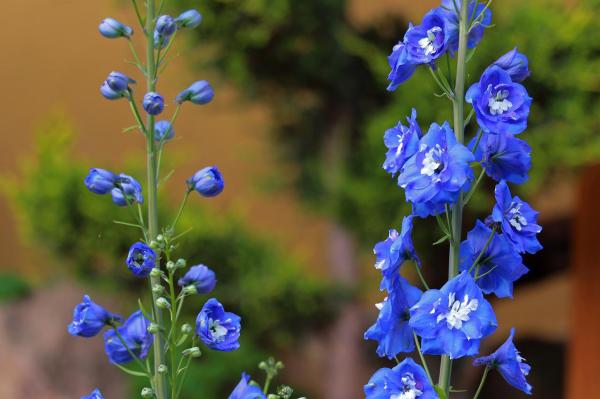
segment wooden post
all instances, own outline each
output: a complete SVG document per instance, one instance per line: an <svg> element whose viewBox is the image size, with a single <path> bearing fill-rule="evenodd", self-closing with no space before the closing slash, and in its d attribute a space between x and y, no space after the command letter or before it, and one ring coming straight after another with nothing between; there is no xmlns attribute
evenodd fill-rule
<svg viewBox="0 0 600 399"><path fill-rule="evenodd" d="M600 368L600 216L600 165L595 165L586 169L582 175L579 186L572 235L572 258L573 292L571 328L571 332L568 355L567 391L565 397L569 399L577 399L585 397L594 398L600 398L600 379L598 375Z"/></svg>

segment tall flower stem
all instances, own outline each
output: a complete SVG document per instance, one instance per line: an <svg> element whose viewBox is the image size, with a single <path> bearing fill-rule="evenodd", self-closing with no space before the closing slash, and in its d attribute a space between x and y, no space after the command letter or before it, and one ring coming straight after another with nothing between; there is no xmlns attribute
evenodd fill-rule
<svg viewBox="0 0 600 399"><path fill-rule="evenodd" d="M464 143L464 119L466 60L468 31L468 0L461 0L461 5L459 19L459 46L457 56L457 62L456 77L453 101L453 111L454 131L458 142ZM463 196L461 192L456 203L452 208L450 249L449 254L448 279L455 277L458 273L459 250L460 246L462 226ZM449 395L451 378L452 362L448 355L443 355L441 359L440 370L438 385L445 393L447 398Z"/></svg>
<svg viewBox="0 0 600 399"><path fill-rule="evenodd" d="M155 120L154 116L148 114L146 123L147 129L147 186L148 238L150 242L156 239L159 231L159 226L157 204L157 153L154 138L154 128ZM146 0L146 7L145 32L147 44L146 50L147 92L154 92L156 88L156 64L153 33L155 25L155 0ZM154 334L153 350L154 354L154 384L156 399L169 399L167 373L161 373L157 370L161 364L166 364L166 357L163 333ZM164 327L164 321L161 309L156 304L159 294L152 291L154 318L159 327ZM151 276L150 288L161 283L159 276Z"/></svg>

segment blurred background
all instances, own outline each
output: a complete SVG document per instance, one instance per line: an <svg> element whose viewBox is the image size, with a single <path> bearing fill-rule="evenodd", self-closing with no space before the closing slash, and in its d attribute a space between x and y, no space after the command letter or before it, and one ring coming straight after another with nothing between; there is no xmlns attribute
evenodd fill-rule
<svg viewBox="0 0 600 399"><path fill-rule="evenodd" d="M192 228L181 251L191 263L206 263L216 271L220 282L215 295L245 320L241 351L232 353L205 353L189 375L184 398L220 399L226 397L245 369L261 380L255 364L272 354L284 360L286 368L281 379L312 399L351 399L363 397L362 387L377 368L390 365L375 356L376 343L363 341L363 331L376 320L375 304L383 299L371 249L408 211L402 192L380 167L384 159L383 132L417 108L422 126L450 118L449 102L431 95L436 89L424 70L394 93L386 93L387 55L411 21L415 22L438 1L372 0L168 0L166 11L172 14L195 7L205 16L197 31L178 35L175 57L158 86L167 99L196 79L210 79L217 93L214 102L204 107L184 107L166 154L164 172L175 171L162 190L161 214L164 220L174 213L184 190L184 180L202 166L217 164L227 180L224 194L210 201L194 196L180 226ZM36 0L3 3L0 115L2 119L0 170L0 361L0 398L77 398L99 385L107 398L137 397L139 382L124 377L107 363L101 338L76 340L65 332L73 309L84 291L111 310L129 314L143 287L124 270L124 255L137 232L111 223L129 216L106 198L89 194L81 182L90 166L125 171L143 181L144 143L138 133L120 131L133 123L125 103L105 101L97 92L101 82L112 69L136 76L125 41L102 40L96 29L101 19L110 15L133 26L135 18L125 1ZM511 325L517 328L517 345L533 368L530 378L536 399L600 397L600 380L594 375L600 368L600 262L597 257L600 193L600 77L600 0L507 0L493 4L494 22L468 66L469 82L476 80L484 67L516 45L529 57L533 75L525 84L534 100L528 130L520 136L533 147L533 166L528 184L512 189L541 212L543 252L524 258L531 271L517 286L514 299L493 302L501 326L481 349L488 353L506 338ZM444 282L447 247L430 245L439 237L431 221L417 221L414 238L431 285ZM465 230L491 211L491 182L475 197L465 219ZM465 359L455 362L455 389L473 389L481 374ZM493 374L482 398L523 398ZM194 318L203 301L199 297L187 316Z"/></svg>

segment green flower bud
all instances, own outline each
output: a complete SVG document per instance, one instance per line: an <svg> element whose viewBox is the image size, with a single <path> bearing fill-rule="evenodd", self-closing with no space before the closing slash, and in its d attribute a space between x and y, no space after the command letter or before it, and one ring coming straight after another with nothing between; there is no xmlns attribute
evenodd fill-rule
<svg viewBox="0 0 600 399"><path fill-rule="evenodd" d="M160 331L160 327L158 324L152 323L148 326L147 331L153 334L155 334L159 332Z"/></svg>
<svg viewBox="0 0 600 399"><path fill-rule="evenodd" d="M187 295L194 295L198 293L196 286L192 284L193 285L188 285L183 288L183 292Z"/></svg>
<svg viewBox="0 0 600 399"><path fill-rule="evenodd" d="M175 269L175 263L171 261L170 261L166 263L166 267L169 272L173 272Z"/></svg>
<svg viewBox="0 0 600 399"><path fill-rule="evenodd" d="M161 234L159 234L156 238L157 241L160 242L164 241L164 236Z"/></svg>
<svg viewBox="0 0 600 399"><path fill-rule="evenodd" d="M151 388L147 387L145 387L141 390L141 394L140 394L142 398L153 398L154 396L154 392Z"/></svg>
<svg viewBox="0 0 600 399"><path fill-rule="evenodd" d="M164 364L160 364L157 369L158 373L164 374L168 372L168 367L165 365Z"/></svg>
<svg viewBox="0 0 600 399"><path fill-rule="evenodd" d="M170 309L171 306L169 302L166 298L162 297L159 297L156 301L156 305L158 308L165 309Z"/></svg>
<svg viewBox="0 0 600 399"><path fill-rule="evenodd" d="M159 245L157 241L153 240L152 240L149 245L152 249L156 249L155 250L159 248Z"/></svg>
<svg viewBox="0 0 600 399"><path fill-rule="evenodd" d="M184 350L182 353L183 356L190 356L196 358L201 356L201 352L199 348L200 347L195 346Z"/></svg>
<svg viewBox="0 0 600 399"><path fill-rule="evenodd" d="M177 260L176 265L177 268L182 268L186 267L186 260L181 258Z"/></svg>
<svg viewBox="0 0 600 399"><path fill-rule="evenodd" d="M188 335L192 333L193 332L193 328L190 324L186 323L181 326L181 332L184 334L188 334Z"/></svg>
<svg viewBox="0 0 600 399"><path fill-rule="evenodd" d="M162 294L164 291L164 287L158 284L154 284L152 288L152 292L156 294Z"/></svg>
<svg viewBox="0 0 600 399"><path fill-rule="evenodd" d="M155 267L151 270L150 275L152 277L160 277L162 273L160 269Z"/></svg>

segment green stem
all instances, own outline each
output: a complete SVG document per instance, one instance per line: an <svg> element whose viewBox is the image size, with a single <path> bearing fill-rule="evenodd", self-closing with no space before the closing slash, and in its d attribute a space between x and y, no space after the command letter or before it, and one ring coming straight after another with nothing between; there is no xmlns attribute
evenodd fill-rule
<svg viewBox="0 0 600 399"><path fill-rule="evenodd" d="M482 376L482 378L479 385L477 390L473 398L474 399L478 399L479 396L481 392L486 381L486 379L490 369L489 367L486 367Z"/></svg>
<svg viewBox="0 0 600 399"><path fill-rule="evenodd" d="M156 151L154 139L154 117L148 113L146 127L147 155L147 206L148 238L151 242L156 239L159 229L157 202L157 168ZM147 91L153 93L156 89L156 65L153 34L155 23L155 0L146 0L146 9L145 31L146 37L146 67ZM154 354L154 380L156 399L169 399L167 373L159 373L158 369L161 364L166 364L166 354L164 348L164 334L154 334L153 350ZM159 294L151 291L153 300L153 310L155 321L159 326L164 328L164 322L162 312L156 305ZM150 276L150 288L160 283L160 277Z"/></svg>
<svg viewBox="0 0 600 399"><path fill-rule="evenodd" d="M128 89L129 93L129 104L135 119L139 126L139 130L145 135L147 136L147 130L145 125L143 122L140 114L136 104L133 98L133 94L131 90L132 89Z"/></svg>
<svg viewBox="0 0 600 399"><path fill-rule="evenodd" d="M468 272L471 273L474 268L478 265L483 255L489 246L494 236L497 229L497 228L498 227L494 226L489 237L484 246L480 252L478 256L470 267Z"/></svg>
<svg viewBox="0 0 600 399"><path fill-rule="evenodd" d="M429 290L429 287L423 275L420 267L418 263L417 262L413 262L415 266L416 271L421 281L421 282L426 290Z"/></svg>
<svg viewBox="0 0 600 399"><path fill-rule="evenodd" d="M413 330L413 334L416 347L423 367L427 375L429 380L432 385L434 384L426 361L422 352L420 343L418 337L414 331Z"/></svg>
<svg viewBox="0 0 600 399"><path fill-rule="evenodd" d="M454 130L458 143L464 143L464 106L467 46L468 26L468 0L461 0L461 4L459 20L459 46L457 56L457 60L456 77L453 100L453 110ZM458 274L459 251L461 241L463 201L461 192L456 203L452 206L451 231L453 239L450 244L448 271L448 280L453 278ZM452 360L447 355L443 355L441 359L438 385L445 393L447 398L449 395L451 380Z"/></svg>
<svg viewBox="0 0 600 399"><path fill-rule="evenodd" d="M149 376L149 372L138 356L136 355L135 354L127 344L123 337L119 332L117 327L116 326L112 326L113 330L123 346L124 346L129 354L132 358L144 372L145 374Z"/></svg>
<svg viewBox="0 0 600 399"><path fill-rule="evenodd" d="M476 181L471 188L467 194L464 198L463 205L463 207L466 206L472 197L485 174L486 170L487 169L483 168L482 169Z"/></svg>
<svg viewBox="0 0 600 399"><path fill-rule="evenodd" d="M176 225L178 222L186 205L189 196L191 192L189 189L187 189L176 216L170 228L170 229L174 234Z"/></svg>

